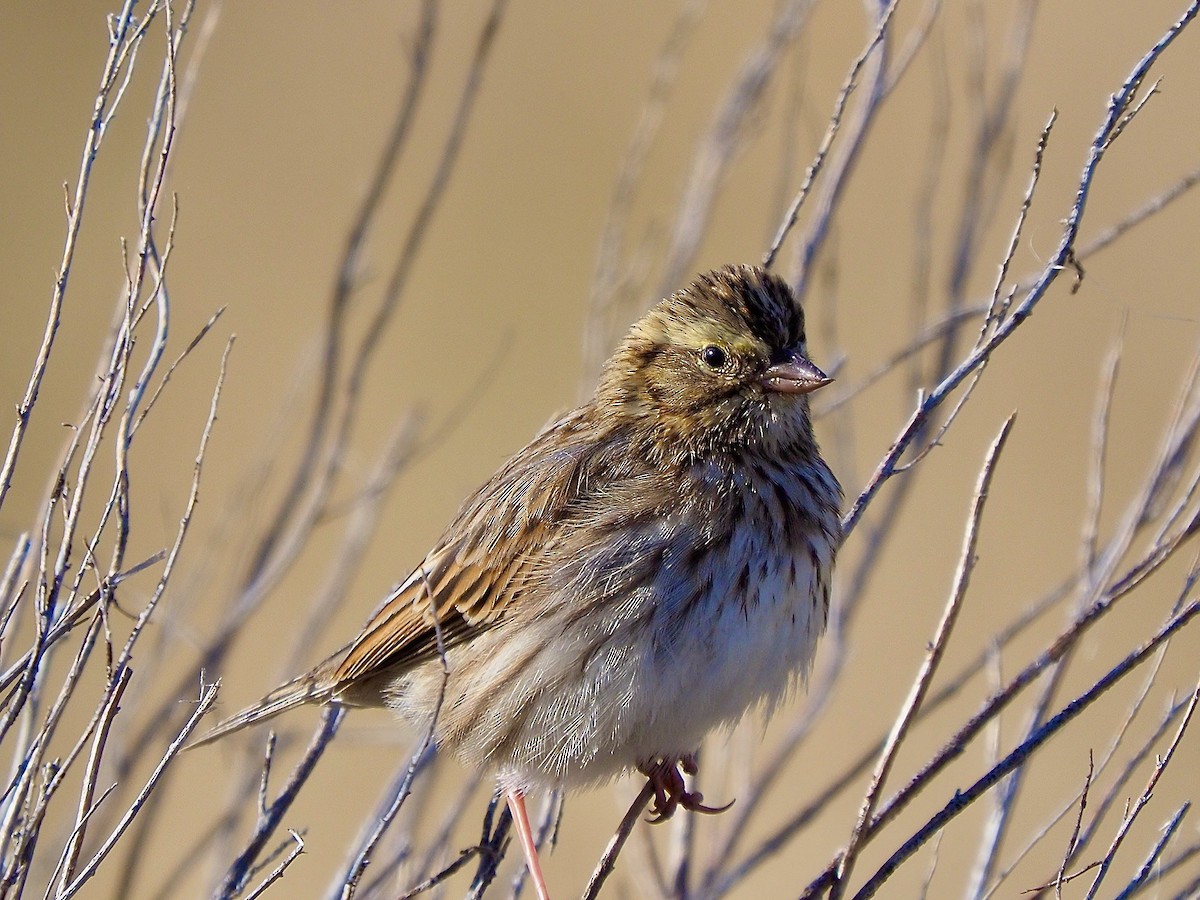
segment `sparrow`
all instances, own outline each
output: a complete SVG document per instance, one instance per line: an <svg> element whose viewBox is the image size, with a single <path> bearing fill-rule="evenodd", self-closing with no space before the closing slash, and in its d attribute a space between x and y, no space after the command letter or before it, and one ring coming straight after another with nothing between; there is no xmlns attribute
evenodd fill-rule
<svg viewBox="0 0 1200 900"><path fill-rule="evenodd" d="M432 727L438 743L468 767L493 772L511 810L538 896L548 898L523 798L529 791L599 785L626 771L641 771L654 787L653 814L661 821L678 809L716 813L685 782L703 737L759 707L768 713L806 676L828 617L832 571L841 536L842 491L814 439L808 395L832 380L808 358L803 310L786 281L757 266L732 265L711 271L655 305L636 322L603 367L593 398L550 423L468 498L433 548L342 650L219 725L198 742L203 744L306 703L388 707L418 727Z"/></svg>

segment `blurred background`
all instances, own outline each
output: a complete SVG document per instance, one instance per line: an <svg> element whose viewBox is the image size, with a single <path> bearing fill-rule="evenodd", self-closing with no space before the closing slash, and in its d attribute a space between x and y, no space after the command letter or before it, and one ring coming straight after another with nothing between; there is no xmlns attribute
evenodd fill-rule
<svg viewBox="0 0 1200 900"><path fill-rule="evenodd" d="M345 246L423 45L429 51L411 133L352 274L346 341L377 337L335 481L312 524L205 678L223 679L214 722L344 644L390 587L412 569L466 495L554 414L579 400L616 336L652 301L708 267L761 259L820 142L847 71L874 31L874 10L859 2L505 3L483 67L471 69L491 8L475 2L437 5L427 46L419 36L429 5L368 2L197 4L179 63L186 84L158 221L160 246L174 213L167 359L174 360L218 309L223 315L172 376L131 454L129 566L173 543L226 339L236 334L190 531L168 592L140 644L101 782L143 783L201 689L197 668L244 593L266 529L278 511L312 422L329 309ZM1200 343L1200 197L1186 193L1085 261L1078 292L1068 272L994 358L960 417L917 467L888 483L843 552L843 588L858 597L836 683L822 691L822 714L748 822L731 815L672 825L649 836L668 874L656 877L642 824L619 862L610 895L654 897L670 887L683 835L696 842L688 892L712 897L707 855L742 828L730 867L885 734L925 653L953 578L971 493L986 448L1010 412L1019 411L983 520L980 560L938 684L983 654L991 656L902 748L893 782L898 787L1001 682L1031 660L1072 617L1071 598L1001 649L993 637L1039 599L1079 574L1097 461L1093 426L1109 354L1123 344L1109 415L1099 539L1116 533L1152 465ZM1186 7L1182 0L1123 3L947 0L899 5L888 54L904 71L873 117L838 195L826 237L804 277L813 357L850 390L958 303L975 309L990 296L1018 214L1043 125L1057 109L1040 183L1008 279L1035 276L1055 251L1086 154L1113 91ZM0 402L19 403L43 333L64 239L63 183L73 192L108 41L108 4L86 1L61 9L0 6L2 300ZM126 286L122 239L136 247L138 170L166 38L159 17L97 158L54 351L0 520L0 540L38 529L70 425L79 423ZM264 734L256 733L179 757L132 850L118 850L87 889L97 896L206 896L250 834ZM304 834L305 851L275 888L278 896L321 896L418 737L376 711L351 713L281 824ZM1200 31L1190 29L1153 70L1159 90L1112 148L1093 186L1080 243L1090 242L1200 166ZM939 367L936 342L818 422L818 435L850 498L855 498ZM1085 784L1089 749L1101 755L1147 682L1140 669L1043 748L1002 843L1006 861ZM849 838L866 780L862 773L793 838L724 890L734 896L797 896ZM1056 710L1157 629L1181 594L1193 549L1086 636L1050 704ZM639 784L629 777L613 787L567 799L556 849L543 857L556 896L578 895ZM867 874L915 827L1022 738L1032 713L1028 700L1009 709L859 862ZM712 802L744 797L755 771L807 713L804 692L765 729L756 720L706 749L705 794ZM481 78L456 158L385 328L372 320L439 165L471 72ZM944 835L928 896L963 896L992 810L986 797ZM1195 687L1200 643L1193 626L1170 646L1128 741L1146 741L1169 703ZM1160 783L1136 844L1119 856L1123 885L1163 822L1194 789L1199 754L1193 732ZM466 773L443 761L421 784L398 829L423 848L461 795ZM469 798L442 856L404 855L381 895L394 896L477 838L490 787L485 781ZM1009 897L1052 880L1072 832L1068 814L996 893ZM278 789L319 716L311 710L284 718L271 789ZM1103 855L1128 797L1140 794L1164 739L1142 759L1082 865ZM896 875L885 896L917 896L935 856L928 846ZM156 587L154 567L122 585L117 601L136 616ZM380 463L398 432L407 455L384 493L375 490ZM78 733L104 688L100 666L69 715ZM797 281L801 241L792 238L776 267ZM971 318L947 352L961 359L980 328ZM313 601L329 595L333 613L305 632ZM752 102L737 103L756 66L768 66ZM855 135L863 88L853 94L842 136ZM1174 839L1182 849L1198 842L1194 813ZM466 872L447 882L450 897L467 890ZM1194 866L1155 895L1175 896ZM694 246L681 244L681 224L700 230ZM511 858L492 894L509 890Z"/></svg>

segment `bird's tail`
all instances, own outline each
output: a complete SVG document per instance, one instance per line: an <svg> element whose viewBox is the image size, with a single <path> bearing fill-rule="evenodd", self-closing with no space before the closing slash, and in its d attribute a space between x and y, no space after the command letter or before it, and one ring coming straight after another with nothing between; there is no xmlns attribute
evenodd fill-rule
<svg viewBox="0 0 1200 900"><path fill-rule="evenodd" d="M331 698L332 688L324 679L316 677L314 673L308 673L276 689L256 703L219 723L189 745L189 749L205 745L251 725L270 719L284 712L309 703L323 703Z"/></svg>

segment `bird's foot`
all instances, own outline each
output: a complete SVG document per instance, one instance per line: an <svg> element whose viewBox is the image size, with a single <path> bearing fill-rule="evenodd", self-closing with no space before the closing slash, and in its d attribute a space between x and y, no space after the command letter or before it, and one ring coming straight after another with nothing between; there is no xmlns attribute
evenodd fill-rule
<svg viewBox="0 0 1200 900"><path fill-rule="evenodd" d="M704 804L702 793L687 790L683 774L695 775L698 770L695 755L690 753L678 758L660 758L652 762L639 765L639 770L646 775L654 791L654 801L650 808L650 822L659 823L671 818L678 808L704 814L718 814L727 810L733 805L733 801L723 806L714 807Z"/></svg>

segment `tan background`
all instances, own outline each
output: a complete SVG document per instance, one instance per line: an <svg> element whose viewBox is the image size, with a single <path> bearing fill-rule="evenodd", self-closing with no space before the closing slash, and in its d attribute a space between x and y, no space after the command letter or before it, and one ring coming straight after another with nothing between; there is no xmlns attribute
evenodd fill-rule
<svg viewBox="0 0 1200 900"><path fill-rule="evenodd" d="M586 298L611 189L676 11L676 4L513 2L504 21L459 166L369 385L367 410L347 467L361 479L400 412L418 406L441 436L401 478L339 624L308 656L313 661L342 642L381 595L416 562L463 497L551 415L577 397ZM227 4L213 33L179 141L170 189L178 195L178 245L170 265L176 351L219 306L228 308L214 335L183 369L139 461L135 497L144 506L134 555L150 553L173 536L224 335L238 334L185 571L219 606L234 583L240 529L267 513L277 487L249 465L271 454L284 472L296 445L287 420L306 421L318 332L348 220L361 195L403 84L415 10L410 3L279 3ZM1094 393L1104 354L1125 320L1125 357L1115 399L1105 523L1111 526L1144 469L1200 335L1196 298L1199 200L1189 195L1088 265L1083 289L1072 297L1061 282L986 375L976 400L926 466L901 536L875 572L833 713L786 783L798 796L828 761L854 753L886 726L920 658L950 581L971 486L985 446L1010 410L1021 412L988 515L980 567L962 624L964 635L986 635L1069 571L1076 559ZM970 3L949 0L929 43L879 120L836 222L831 286L813 291L809 315L834 308L849 382L899 346L910 321L914 206L939 107L950 115L945 178L938 192L931 310L941 308L948 245L975 119L964 76ZM0 9L1 326L0 405L17 403L40 335L63 237L62 182L73 182L105 44L104 3L82 2L56 12L9 2ZM1179 0L1131 3L1061 0L1040 5L1011 137L1014 164L972 283L972 297L988 292L1015 214L1038 131L1053 106L1060 112L1040 195L1013 269L1034 272L1053 250L1074 179L1111 91L1184 6ZM761 112L758 138L737 162L693 269L758 258L817 141L843 75L866 36L861 3L831 0L819 5ZM27 525L92 370L121 280L120 236L136 235L133 166L143 135L148 80L117 119L98 169L58 350L0 533L6 542ZM694 149L736 70L765 34L774 3L712 3L692 40L638 199L632 231L652 257L672 214ZM1095 234L1200 162L1200 31L1191 30L1165 58L1162 91L1117 146L1098 180L1084 235ZM318 894L396 760L408 753L412 736L389 728L384 714L356 714L284 824L308 830L308 851L289 874L283 897ZM433 166L482 16L478 3L444 7L419 131L364 266L378 283ZM224 677L223 712L255 698L279 678L278 636L329 567L337 523L330 524L252 626ZM577 894L633 781L569 804L560 847L547 864L551 884ZM835 465L852 496L906 416L912 398L899 378L868 392L854 410L855 441ZM215 747L186 762L191 784L176 783L149 866L174 864L173 837L211 821L230 750ZM844 840L854 817L851 799L743 886L738 896L792 896ZM1068 798L1111 722L1091 713L1048 752L1043 789ZM1149 633L1173 600L1179 581L1164 578L1084 649L1101 662L1123 652L1130 629ZM1186 633L1172 649L1160 696L1194 685L1200 641ZM162 647L184 661L215 613L199 605L173 621ZM981 683L901 758L913 766L986 691ZM988 66L1002 61L1014 3L986 5ZM797 156L785 157L780 110L801 97ZM948 839L941 852L949 886L971 846ZM980 771L986 750L976 747L942 797ZM909 896L929 858L925 850L889 896ZM1196 775L1195 739L1167 795ZM1011 673L1036 644L1031 639L1000 666ZM967 660L981 645L965 636L951 661ZM198 895L215 873L201 869L187 883ZM1001 736L1006 747L1023 720L1014 715ZM813 354L829 360L818 332Z"/></svg>

